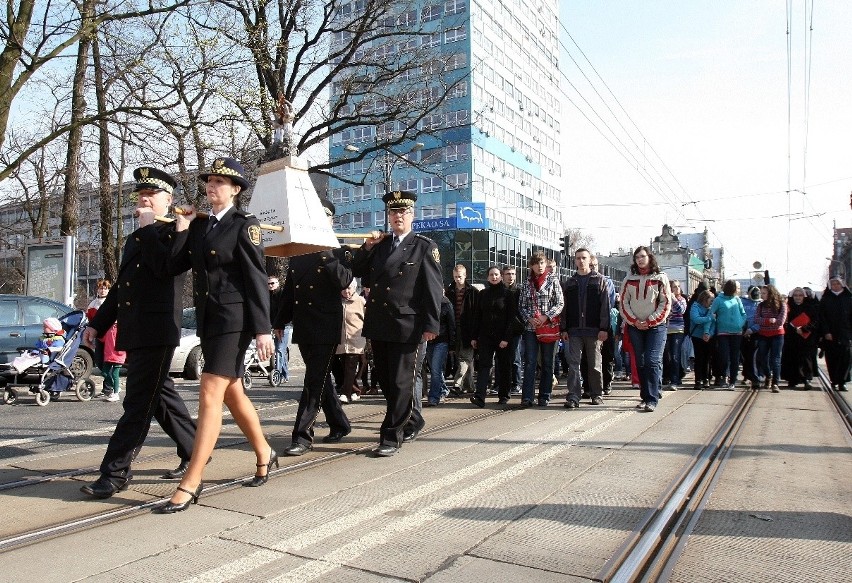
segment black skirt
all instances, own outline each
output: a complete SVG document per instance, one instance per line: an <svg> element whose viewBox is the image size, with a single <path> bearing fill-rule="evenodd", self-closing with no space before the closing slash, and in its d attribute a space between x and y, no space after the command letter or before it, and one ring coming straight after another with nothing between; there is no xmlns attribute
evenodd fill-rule
<svg viewBox="0 0 852 583"><path fill-rule="evenodd" d="M231 378L241 378L245 371L245 353L253 337L250 333L242 332L233 332L201 339L200 343L204 359L203 372Z"/></svg>

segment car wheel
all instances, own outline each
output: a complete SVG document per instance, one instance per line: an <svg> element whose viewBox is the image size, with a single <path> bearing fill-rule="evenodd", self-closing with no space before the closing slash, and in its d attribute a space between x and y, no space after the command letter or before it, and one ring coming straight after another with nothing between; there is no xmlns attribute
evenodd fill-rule
<svg viewBox="0 0 852 583"><path fill-rule="evenodd" d="M184 370L184 378L190 380L198 380L201 376L204 365L204 358L200 345L191 350L187 358Z"/></svg>
<svg viewBox="0 0 852 583"><path fill-rule="evenodd" d="M75 393L78 400L83 402L91 400L96 391L96 385L91 379L87 378L78 382L75 387Z"/></svg>
<svg viewBox="0 0 852 583"><path fill-rule="evenodd" d="M246 371L243 376L243 381L244 389L247 390L251 389L253 381L252 377L249 371Z"/></svg>
<svg viewBox="0 0 852 583"><path fill-rule="evenodd" d="M272 369L269 374L269 382L271 386L276 387L280 386L282 379L282 373L276 369Z"/></svg>
<svg viewBox="0 0 852 583"><path fill-rule="evenodd" d="M40 406L46 406L50 402L51 398L49 392L45 390L40 390L36 395L35 399L37 404Z"/></svg>
<svg viewBox="0 0 852 583"><path fill-rule="evenodd" d="M75 355L70 367L70 371L75 379L89 378L91 375L93 367L93 359L92 354L82 347L80 347Z"/></svg>

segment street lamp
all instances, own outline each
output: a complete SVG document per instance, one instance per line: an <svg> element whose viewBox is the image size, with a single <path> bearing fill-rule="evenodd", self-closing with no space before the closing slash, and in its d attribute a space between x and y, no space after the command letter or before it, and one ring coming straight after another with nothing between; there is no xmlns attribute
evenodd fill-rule
<svg viewBox="0 0 852 583"><path fill-rule="evenodd" d="M830 262L828 271L829 279L832 277L831 266L836 263L840 265L841 269L837 272L835 274L843 279L845 284L846 278L846 265L842 261L838 260L828 257L824 258Z"/></svg>

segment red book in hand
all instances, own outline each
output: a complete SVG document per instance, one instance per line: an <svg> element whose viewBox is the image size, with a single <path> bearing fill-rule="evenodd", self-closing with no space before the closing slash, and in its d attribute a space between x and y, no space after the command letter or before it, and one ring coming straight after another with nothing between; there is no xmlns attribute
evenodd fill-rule
<svg viewBox="0 0 852 583"><path fill-rule="evenodd" d="M790 321L790 324L796 328L802 328L810 323L811 319L806 313L802 312L797 316ZM812 332L804 330L803 329L802 334L802 338L808 338Z"/></svg>

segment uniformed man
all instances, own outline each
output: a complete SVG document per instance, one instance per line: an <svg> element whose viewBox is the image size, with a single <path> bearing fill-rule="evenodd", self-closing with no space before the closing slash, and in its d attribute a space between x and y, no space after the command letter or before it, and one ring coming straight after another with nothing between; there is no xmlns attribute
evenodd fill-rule
<svg viewBox="0 0 852 583"><path fill-rule="evenodd" d="M398 191L385 194L384 198L392 233L374 233L356 253L353 259L353 274L368 280L371 291L367 303L363 335L371 341L377 378L387 400L387 410L382 425L379 445L374 451L377 456L393 456L405 441L413 441L425 425L420 412L414 408L414 384L419 350L439 333L440 303L443 291L439 254L435 241L411 232L416 194L412 192Z"/></svg>
<svg viewBox="0 0 852 583"><path fill-rule="evenodd" d="M127 374L126 395L123 402L124 413L117 424L100 467L100 476L98 480L81 488L84 493L99 498L107 498L126 488L131 479L130 464L146 438L152 418L156 419L165 432L176 442L181 463L176 469L166 473L163 478L179 478L184 474L192 453L196 426L168 374L172 357L181 335L183 275L174 276L169 261L175 226L165 223L155 223L154 215L165 215L172 201L176 181L163 171L149 166L134 170L138 200L137 211L139 226L126 240L116 283L84 332L83 341L90 346L117 321L118 325L116 348L127 351Z"/></svg>
<svg viewBox="0 0 852 583"><path fill-rule="evenodd" d="M282 294L281 307L273 325L277 333L289 323L293 324L292 341L297 344L305 364L304 385L292 435L292 445L283 452L292 456L300 456L312 449L315 421L321 407L324 413L331 433L322 440L327 443L336 443L351 432L351 426L342 408L330 376L331 366L343 327L343 313L340 297L340 292L348 287L353 278L350 266L352 252L342 248L292 257ZM336 208L329 200L320 200L331 223Z"/></svg>

